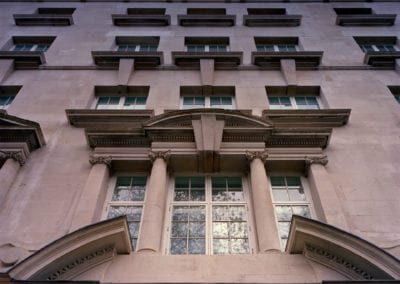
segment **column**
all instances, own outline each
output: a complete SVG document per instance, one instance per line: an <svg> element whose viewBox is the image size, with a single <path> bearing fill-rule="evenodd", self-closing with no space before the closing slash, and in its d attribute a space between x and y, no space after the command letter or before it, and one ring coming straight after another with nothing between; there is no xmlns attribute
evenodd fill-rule
<svg viewBox="0 0 400 284"><path fill-rule="evenodd" d="M94 223L100 219L101 211L104 204L108 186L111 162L112 160L110 156L90 157L92 158L88 161L93 165L78 202L72 221L70 228L70 231L74 231L84 226Z"/></svg>
<svg viewBox="0 0 400 284"><path fill-rule="evenodd" d="M153 163L146 195L146 202L144 208L140 236L139 246L138 252L161 252L161 242L163 231L163 225L167 192L167 165L170 155L170 151L165 152L150 152L149 156Z"/></svg>
<svg viewBox="0 0 400 284"><path fill-rule="evenodd" d="M344 230L348 230L348 226L342 209L340 205L341 203L339 199L334 186L325 167L328 162L326 155L321 157L314 157L312 158L306 157L305 161L306 165L306 174L307 172L315 208L319 219L339 228Z"/></svg>
<svg viewBox="0 0 400 284"><path fill-rule="evenodd" d="M251 186L253 209L255 220L258 243L259 251L262 253L281 252L279 236L276 222L274 212L269 185L269 183L264 164L268 156L266 152L246 152L246 156L250 163Z"/></svg>
<svg viewBox="0 0 400 284"><path fill-rule="evenodd" d="M16 177L21 166L25 164L25 159L21 152L8 152L0 151L0 157L6 160L0 170L0 205L4 202L7 194L10 188Z"/></svg>

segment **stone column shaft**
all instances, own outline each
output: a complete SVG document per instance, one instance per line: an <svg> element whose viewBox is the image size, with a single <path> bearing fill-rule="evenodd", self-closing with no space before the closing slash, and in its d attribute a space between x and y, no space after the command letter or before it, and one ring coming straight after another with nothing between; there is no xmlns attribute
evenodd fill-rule
<svg viewBox="0 0 400 284"><path fill-rule="evenodd" d="M101 161L97 158L97 160L90 160L93 165L79 200L71 225L70 232L95 222L100 218L101 210L103 207L109 181L109 166L111 162L111 158L105 158L101 157Z"/></svg>
<svg viewBox="0 0 400 284"><path fill-rule="evenodd" d="M261 253L268 253L281 251L280 241L276 222L274 212L268 179L262 158L262 153L248 153L248 157L250 162L251 187L253 203L253 210L255 218L258 246Z"/></svg>
<svg viewBox="0 0 400 284"><path fill-rule="evenodd" d="M144 207L140 233L140 238L138 250L140 252L160 252L163 229L163 224L165 211L167 177L167 164L168 152L159 152L157 153L152 153L153 164L146 195L146 202Z"/></svg>
<svg viewBox="0 0 400 284"><path fill-rule="evenodd" d="M0 170L0 205L4 202L7 194L9 190L17 175L21 165L20 164L17 160L10 158L8 158L3 165Z"/></svg>
<svg viewBox="0 0 400 284"><path fill-rule="evenodd" d="M334 186L328 174L324 165L328 162L321 163L311 162L308 173L309 177L310 186L312 193L314 201L314 205L318 215L322 215L323 216L318 216L320 220L325 220L328 224L339 227L340 229L347 230L348 228L343 212L340 205L340 201L338 197Z"/></svg>

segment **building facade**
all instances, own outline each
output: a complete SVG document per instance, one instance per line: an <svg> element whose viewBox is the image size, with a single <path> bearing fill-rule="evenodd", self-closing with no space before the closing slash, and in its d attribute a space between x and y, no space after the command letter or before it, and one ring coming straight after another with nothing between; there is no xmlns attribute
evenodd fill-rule
<svg viewBox="0 0 400 284"><path fill-rule="evenodd" d="M400 63L399 25L400 4L396 1L353 2L338 1L42 1L0 1L0 282L16 282L173 283L306 283L366 281L400 282Z"/></svg>

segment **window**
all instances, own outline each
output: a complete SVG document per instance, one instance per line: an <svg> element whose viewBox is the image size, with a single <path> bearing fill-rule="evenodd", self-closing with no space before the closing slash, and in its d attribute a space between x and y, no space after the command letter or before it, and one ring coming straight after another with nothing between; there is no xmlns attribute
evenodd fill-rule
<svg viewBox="0 0 400 284"><path fill-rule="evenodd" d="M182 108L185 109L207 108L209 108L233 109L233 98L229 96L214 96L210 97L198 96L183 96L182 99Z"/></svg>
<svg viewBox="0 0 400 284"><path fill-rule="evenodd" d="M5 96L0 96L0 109L7 109L12 102L14 100L15 96L7 95Z"/></svg>
<svg viewBox="0 0 400 284"><path fill-rule="evenodd" d="M125 51L146 52L157 51L157 45L151 45L147 44L135 45L126 44L124 45L118 45L117 50L118 51Z"/></svg>
<svg viewBox="0 0 400 284"><path fill-rule="evenodd" d="M261 44L257 44L256 47L258 52L276 52L281 51L279 52L286 51L296 51L296 45L292 44L281 44L277 45Z"/></svg>
<svg viewBox="0 0 400 284"><path fill-rule="evenodd" d="M225 52L229 51L229 38L227 37L185 37L185 43L186 51L189 52Z"/></svg>
<svg viewBox="0 0 400 284"><path fill-rule="evenodd" d="M117 46L116 49L118 51L142 52L152 52L157 51L157 50L159 43L159 37L133 37L121 36L117 36L115 40Z"/></svg>
<svg viewBox="0 0 400 284"><path fill-rule="evenodd" d="M146 107L146 103L147 97L141 96L117 97L119 96L102 96L98 98L96 106L96 109L145 109Z"/></svg>
<svg viewBox="0 0 400 284"><path fill-rule="evenodd" d="M171 215L169 233L169 252L173 255L196 254L246 254L250 253L249 235L247 211L248 211L246 192L243 187L242 177L238 176L179 176L174 179L173 193L171 197Z"/></svg>
<svg viewBox="0 0 400 284"><path fill-rule="evenodd" d="M291 220L293 214L309 218L311 218L311 207L310 198L306 197L300 176L271 176L270 179L276 218L278 225L278 229L281 241L282 249L284 249L286 245L290 228Z"/></svg>
<svg viewBox="0 0 400 284"><path fill-rule="evenodd" d="M188 52L224 52L228 51L228 46L226 45L202 45L196 44L198 45L187 45L186 48Z"/></svg>
<svg viewBox="0 0 400 284"><path fill-rule="evenodd" d="M269 106L270 104L270 109L319 109L319 105L317 97L313 96L296 96L292 97L282 96L268 96Z"/></svg>
<svg viewBox="0 0 400 284"><path fill-rule="evenodd" d="M375 45L371 44L361 44L360 46L363 51L366 52L371 51L384 52L388 52L397 51L396 47L394 45L386 44L379 44Z"/></svg>
<svg viewBox="0 0 400 284"><path fill-rule="evenodd" d="M12 51L43 51L43 52L47 51L50 46L50 44L15 44L12 49Z"/></svg>
<svg viewBox="0 0 400 284"><path fill-rule="evenodd" d="M108 219L123 215L127 216L131 239L134 248L136 249L137 245L140 227L142 212L145 196L147 180L147 176L118 176L116 180L116 184L109 202L108 202L106 210Z"/></svg>

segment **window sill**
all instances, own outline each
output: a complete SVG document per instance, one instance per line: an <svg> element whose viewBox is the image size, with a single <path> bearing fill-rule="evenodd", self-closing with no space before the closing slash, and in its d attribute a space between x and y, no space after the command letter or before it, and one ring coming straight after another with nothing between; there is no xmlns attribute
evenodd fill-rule
<svg viewBox="0 0 400 284"><path fill-rule="evenodd" d="M280 51L276 52L252 52L252 64L268 69L279 70L281 65L280 62L283 59L291 59L295 60L297 69L304 70L316 69L320 65L323 55L323 51Z"/></svg>
<svg viewBox="0 0 400 284"><path fill-rule="evenodd" d="M95 64L101 67L111 68L118 69L120 59L135 59L135 68L142 69L153 68L163 63L163 52L154 51L146 52L141 51L137 52L131 51L92 51L92 56Z"/></svg>
<svg viewBox="0 0 400 284"><path fill-rule="evenodd" d="M182 26L216 26L227 27L234 26L235 24L236 16L234 15L178 15L177 20L178 18L178 24Z"/></svg>
<svg viewBox="0 0 400 284"><path fill-rule="evenodd" d="M174 64L180 67L197 68L197 70L200 66L200 59L215 59L215 67L219 69L230 69L234 68L238 66L242 63L243 52L192 52L176 51L172 51L172 59Z"/></svg>
<svg viewBox="0 0 400 284"><path fill-rule="evenodd" d="M395 68L395 60L399 58L400 58L400 51L387 52L369 51L365 53L364 62L366 64L376 67L387 69L391 69L391 70Z"/></svg>
<svg viewBox="0 0 400 284"><path fill-rule="evenodd" d="M113 24L116 26L166 26L170 25L170 15L135 15L117 14L113 14L112 17Z"/></svg>
<svg viewBox="0 0 400 284"><path fill-rule="evenodd" d="M73 20L72 15L49 14L15 14L13 15L15 22L16 26L68 26L73 24Z"/></svg>
<svg viewBox="0 0 400 284"><path fill-rule="evenodd" d="M13 59L14 61L14 65L15 69L34 69L38 68L38 66L43 64L46 62L44 52L40 51L0 51L0 59Z"/></svg>
<svg viewBox="0 0 400 284"><path fill-rule="evenodd" d="M369 14L365 15L359 14L352 14L348 15L338 15L336 20L336 24L342 26L390 26L394 25L396 17L396 14Z"/></svg>
<svg viewBox="0 0 400 284"><path fill-rule="evenodd" d="M263 111L262 116L264 118L272 121L275 125L280 127L284 126L309 127L339 127L347 124L350 115L351 109L329 109L307 110L302 109L280 110L275 110L269 109Z"/></svg>
<svg viewBox="0 0 400 284"><path fill-rule="evenodd" d="M289 27L300 26L302 16L300 15L244 15L243 18L243 23L245 26L254 27L279 26L287 26Z"/></svg>

